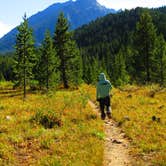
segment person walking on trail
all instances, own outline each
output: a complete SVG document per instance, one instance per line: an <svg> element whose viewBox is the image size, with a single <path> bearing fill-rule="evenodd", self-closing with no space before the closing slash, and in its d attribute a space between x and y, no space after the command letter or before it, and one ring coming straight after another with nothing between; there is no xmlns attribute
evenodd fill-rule
<svg viewBox="0 0 166 166"><path fill-rule="evenodd" d="M102 119L104 120L106 118L106 114L109 119L110 117L111 119L111 114L110 99L110 91L112 88L112 86L109 80L107 80L105 75L104 73L100 73L99 78L99 80L97 84L96 92L96 96L97 100L99 103L100 104L101 118ZM105 113L104 109L106 105L106 113Z"/></svg>

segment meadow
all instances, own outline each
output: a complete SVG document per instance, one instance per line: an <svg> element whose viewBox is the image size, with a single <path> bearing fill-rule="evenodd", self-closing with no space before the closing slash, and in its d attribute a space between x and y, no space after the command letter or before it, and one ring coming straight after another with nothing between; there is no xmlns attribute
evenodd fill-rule
<svg viewBox="0 0 166 166"><path fill-rule="evenodd" d="M21 165L22 166L30 165L39 166L37 165L46 166L83 166L102 165L103 157L103 148L104 138L103 125L102 121L98 118L96 113L92 111L90 107L87 103L88 99L88 95L85 90L81 87L77 90L68 91L64 90L52 91L46 95L38 92L33 93L28 91L26 102L22 100L22 92L19 90L12 90L12 83L1 83L0 94L0 165L7 166Z"/></svg>
<svg viewBox="0 0 166 166"><path fill-rule="evenodd" d="M134 159L133 165L144 166L166 166L166 89L162 88L157 85L150 85L148 86L126 86L115 89L115 87L112 91L112 101L111 99L112 104L113 118L117 124L117 126L121 127L124 132L126 137L131 143L131 154ZM91 96L91 100L95 101L95 88L91 87L88 91Z"/></svg>
<svg viewBox="0 0 166 166"><path fill-rule="evenodd" d="M88 104L89 99L97 104L96 100L95 87L88 85L82 85L76 90L62 90L53 91L47 94L43 94L40 92L28 92L27 101L22 101L22 92L19 90L12 90L12 83L1 83L0 86L0 165L14 166L12 165L57 166L101 166L103 161L104 141L103 121L100 118L92 109ZM166 166L166 106L165 102L166 96L166 89L155 85L148 86L126 86L118 88L113 88L111 102L112 104L113 118L118 126L125 132L125 137L130 141L131 154L136 162L132 164L142 166L140 165Z"/></svg>

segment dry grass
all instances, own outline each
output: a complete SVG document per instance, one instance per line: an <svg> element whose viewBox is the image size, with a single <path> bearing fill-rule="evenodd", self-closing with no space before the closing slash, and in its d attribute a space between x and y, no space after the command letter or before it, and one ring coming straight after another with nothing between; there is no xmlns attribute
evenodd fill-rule
<svg viewBox="0 0 166 166"><path fill-rule="evenodd" d="M103 126L102 122L92 110L87 103L88 95L82 86L79 90L71 91L59 91L53 92L47 95L39 94L40 93L34 94L29 93L26 102L23 102L21 93L11 89L11 84L3 83L0 88L0 161L0 165L7 166L24 166L28 165L37 166L39 165L44 166L93 166L91 165L101 166L103 158Z"/></svg>
<svg viewBox="0 0 166 166"><path fill-rule="evenodd" d="M15 91L11 89L11 83L2 83L0 89L0 161L0 165L12 166L19 165L30 165L39 166L37 165L50 166L101 166L103 158L103 144L104 140L103 127L103 123L91 109L87 102L89 98L94 101L96 100L95 87L93 86L82 85L78 90L72 91L59 91L53 92L47 95L43 95L38 93L34 94L28 94L27 102L23 102L20 91ZM166 90L155 85L153 86L140 87L136 86L126 86L119 89L113 89L112 92L113 95L112 100L113 118L124 131L131 142L132 147L131 152L137 162L133 165L144 165L165 166L166 160L166 106L165 102L166 96Z"/></svg>
<svg viewBox="0 0 166 166"><path fill-rule="evenodd" d="M135 86L127 86L112 90L113 97L112 98L112 102L113 118L117 123L124 131L127 137L131 140L132 148L132 153L135 157L136 162L132 165L139 165L145 166L143 165L166 166L166 89L163 89L156 85L152 85L144 87L146 86L141 87ZM95 100L95 87L87 87L87 88L91 95L92 100Z"/></svg>

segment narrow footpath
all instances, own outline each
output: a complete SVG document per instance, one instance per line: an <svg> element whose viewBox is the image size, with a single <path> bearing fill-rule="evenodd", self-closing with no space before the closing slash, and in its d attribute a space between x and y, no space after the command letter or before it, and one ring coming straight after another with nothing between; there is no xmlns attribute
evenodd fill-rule
<svg viewBox="0 0 166 166"><path fill-rule="evenodd" d="M106 135L105 140L104 157L103 166L132 166L130 152L129 144L130 145L129 141L125 137L125 135L119 127L118 128L116 124L112 119L108 120L108 119L104 121L105 135ZM96 105L91 101L89 101L89 105L91 106L93 110L99 112L99 111Z"/></svg>

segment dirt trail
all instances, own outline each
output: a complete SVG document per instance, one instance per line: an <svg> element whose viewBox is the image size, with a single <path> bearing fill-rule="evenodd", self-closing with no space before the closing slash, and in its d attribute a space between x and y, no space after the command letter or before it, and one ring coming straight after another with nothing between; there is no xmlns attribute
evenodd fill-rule
<svg viewBox="0 0 166 166"><path fill-rule="evenodd" d="M117 127L116 123L111 119L109 120L105 120L105 126L104 124L105 129L105 133L106 137L105 140L105 144L104 159L103 166L131 166L131 157L129 154L130 150L129 149L129 142L125 136L125 135L119 127ZM93 102L89 101L90 106L94 109L92 110L94 110L99 112L97 107L96 106Z"/></svg>

